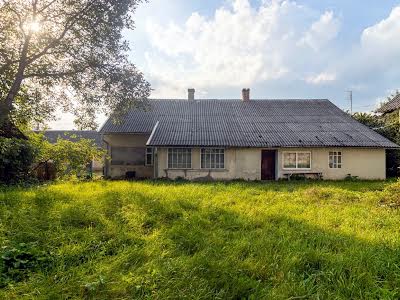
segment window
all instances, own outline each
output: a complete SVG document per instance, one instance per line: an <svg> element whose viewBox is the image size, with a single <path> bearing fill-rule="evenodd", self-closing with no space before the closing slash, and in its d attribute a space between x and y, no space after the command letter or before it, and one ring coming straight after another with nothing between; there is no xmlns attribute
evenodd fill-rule
<svg viewBox="0 0 400 300"><path fill-rule="evenodd" d="M145 164L148 166L152 166L153 164L153 148L146 148L146 153Z"/></svg>
<svg viewBox="0 0 400 300"><path fill-rule="evenodd" d="M173 169L190 169L191 167L191 149L185 148L168 148L168 168Z"/></svg>
<svg viewBox="0 0 400 300"><path fill-rule="evenodd" d="M111 165L145 165L145 148L129 147L112 147L111 150Z"/></svg>
<svg viewBox="0 0 400 300"><path fill-rule="evenodd" d="M329 168L337 169L342 167L342 152L340 151L332 151L330 152L329 153Z"/></svg>
<svg viewBox="0 0 400 300"><path fill-rule="evenodd" d="M284 152L283 155L283 168L286 169L310 169L311 167L311 153L309 152Z"/></svg>
<svg viewBox="0 0 400 300"><path fill-rule="evenodd" d="M224 149L203 148L202 150L201 148L201 168L204 169L224 169Z"/></svg>

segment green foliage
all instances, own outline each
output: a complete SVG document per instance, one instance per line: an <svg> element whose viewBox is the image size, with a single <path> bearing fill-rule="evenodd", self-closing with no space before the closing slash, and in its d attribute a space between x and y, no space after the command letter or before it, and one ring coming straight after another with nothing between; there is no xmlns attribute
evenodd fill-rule
<svg viewBox="0 0 400 300"><path fill-rule="evenodd" d="M37 164L48 162L52 162L54 164L58 177L71 176L81 176L87 174L88 164L95 160L102 161L106 153L104 149L99 149L93 140L87 139L76 139L72 141L60 138L53 144L47 141L42 134L31 133L29 137L30 137L31 142L37 150L37 154L34 162Z"/></svg>
<svg viewBox="0 0 400 300"><path fill-rule="evenodd" d="M28 188L4 188L0 193L0 244L10 249L20 246L9 246L36 241L27 251L34 254L27 260L35 262L20 280L8 275L0 294L1 299L35 298L52 299L325 299L398 299L400 295L400 212L398 207L389 204L398 201L400 182L366 181L319 182L227 183L155 182L101 182L67 183ZM36 263L38 257L46 257L46 253L51 253L51 260L46 263Z"/></svg>
<svg viewBox="0 0 400 300"><path fill-rule="evenodd" d="M37 243L20 243L14 247L8 246L3 246L0 251L0 287L3 287L10 283L23 281L28 277L30 272L33 272L39 269L46 269L50 260L48 254L37 249Z"/></svg>
<svg viewBox="0 0 400 300"><path fill-rule="evenodd" d="M123 30L134 29L133 16L141 0L98 0L94 1L80 0L43 0L39 1L0 1L1 32L0 40L0 123L11 118L19 122L42 121L54 115L55 110L61 108L71 111L76 117L76 124L82 128L95 128L96 114L101 111L107 114L114 112L122 114L134 105L143 105L150 92L150 86L140 71L128 59L129 43L123 39Z"/></svg>
<svg viewBox="0 0 400 300"><path fill-rule="evenodd" d="M34 160L35 154L35 150L32 146L29 141L24 140L16 138L6 138L0 137L0 182L9 183L18 181L27 178L30 169Z"/></svg>
<svg viewBox="0 0 400 300"><path fill-rule="evenodd" d="M94 160L100 161L104 159L106 153L104 149L99 149L93 140L86 139L82 139L71 141L63 139L59 139L56 143L52 144L46 140L42 134L30 133L27 140L23 140L16 138L4 138L0 137L0 182L7 183L15 183L32 178L35 170L41 164L51 162L55 168L58 177L83 176L88 176L88 165Z"/></svg>

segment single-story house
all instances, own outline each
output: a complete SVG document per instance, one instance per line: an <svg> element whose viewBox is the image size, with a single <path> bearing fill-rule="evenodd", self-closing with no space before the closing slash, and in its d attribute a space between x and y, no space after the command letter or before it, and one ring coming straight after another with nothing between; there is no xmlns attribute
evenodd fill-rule
<svg viewBox="0 0 400 300"><path fill-rule="evenodd" d="M105 165L105 176L112 178L134 177L139 178L165 178L208 179L227 180L234 179L257 180L274 180L300 174L304 176L320 176L325 179L342 179L350 175L365 179L385 179L385 149L400 147L352 118L328 100L321 99L297 100L250 100L250 89L243 89L241 100L218 99L195 100L194 89L189 89L188 99L183 100L161 99L150 100L147 109L132 109L118 123L109 118L100 130L110 158Z"/></svg>
<svg viewBox="0 0 400 300"><path fill-rule="evenodd" d="M99 148L103 148L103 144L102 139L100 133L94 130L52 130L40 131L38 130L34 132L43 133L44 137L48 142L52 143L56 143L58 139L73 141L78 141L82 139L87 139L93 141L95 145L99 147ZM102 174L104 165L102 161L92 160L88 167L91 172L99 174Z"/></svg>

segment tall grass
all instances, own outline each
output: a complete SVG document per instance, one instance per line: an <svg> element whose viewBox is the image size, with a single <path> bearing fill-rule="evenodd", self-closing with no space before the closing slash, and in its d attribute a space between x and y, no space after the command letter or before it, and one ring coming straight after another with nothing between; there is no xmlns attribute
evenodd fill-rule
<svg viewBox="0 0 400 300"><path fill-rule="evenodd" d="M240 299L361 299L374 298L399 299L400 293L400 182L391 182L240 183L100 182L86 183L65 183L29 188L5 188L0 193L0 299L11 299Z"/></svg>

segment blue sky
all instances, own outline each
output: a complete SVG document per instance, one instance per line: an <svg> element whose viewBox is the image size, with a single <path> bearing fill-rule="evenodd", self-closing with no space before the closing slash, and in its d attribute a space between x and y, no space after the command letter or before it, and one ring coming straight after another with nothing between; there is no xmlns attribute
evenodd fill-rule
<svg viewBox="0 0 400 300"><path fill-rule="evenodd" d="M355 111L370 111L392 91L400 87L400 1L384 0L297 0L196 0L151 0L140 5L135 15L136 30L125 32L125 37L131 44L130 59L142 70L154 89L151 97L174 98L185 98L187 88L192 87L196 89L196 98L238 98L243 87L251 88L251 98L327 98L343 109L349 108L346 91L353 90ZM63 117L63 122L54 123L52 127L71 127Z"/></svg>

